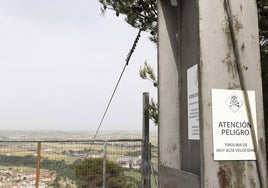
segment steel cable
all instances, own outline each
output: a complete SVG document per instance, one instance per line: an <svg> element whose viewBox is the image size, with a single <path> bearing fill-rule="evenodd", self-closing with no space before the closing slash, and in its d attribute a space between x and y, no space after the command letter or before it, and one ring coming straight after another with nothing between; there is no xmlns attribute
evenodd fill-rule
<svg viewBox="0 0 268 188"><path fill-rule="evenodd" d="M107 113L113 99L118 87L124 73L126 68L128 65L132 55L135 49L140 38L142 29L140 29L137 35L129 52L125 60L125 64L123 68L116 84L111 96L107 105L101 119L94 136L93 138L93 142L95 141L99 131L101 127ZM88 153L85 158L87 158L89 154L89 153ZM89 148L89 152L90 152L91 148Z"/></svg>
<svg viewBox="0 0 268 188"><path fill-rule="evenodd" d="M242 65L240 59L239 52L239 48L237 42L236 36L235 35L235 31L234 27L232 10L231 9L229 0L224 0L224 7L228 18L230 33L232 44L235 59L235 63L238 74L239 80L245 103L248 120L251 126L250 130L251 132L251 138L253 143L253 147L257 150L255 150L256 162L257 173L260 185L261 188L266 187L264 183L263 177L260 168L260 158L257 147L256 132L253 121L251 108L249 103L249 99L246 86L244 77L243 73L241 69Z"/></svg>

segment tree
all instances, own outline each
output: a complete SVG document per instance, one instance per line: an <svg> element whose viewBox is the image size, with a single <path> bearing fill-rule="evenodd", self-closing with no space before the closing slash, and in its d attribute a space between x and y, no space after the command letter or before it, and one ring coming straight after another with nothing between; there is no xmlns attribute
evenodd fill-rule
<svg viewBox="0 0 268 188"><path fill-rule="evenodd" d="M60 182L59 184L60 178L58 175L50 185L52 187L60 187Z"/></svg>
<svg viewBox="0 0 268 188"><path fill-rule="evenodd" d="M127 17L125 19L128 24L135 28L141 29L141 30L146 32L150 32L150 40L156 44L158 40L157 31L157 0L98 0L103 5L102 10L103 13L108 9L115 11L118 17L121 13ZM140 68L140 77L143 79L147 79L153 82L153 86L157 87L157 80L152 68L146 61L143 67ZM152 97L147 110L149 114L150 119L158 126L158 106L156 102L155 103Z"/></svg>
<svg viewBox="0 0 268 188"><path fill-rule="evenodd" d="M127 17L125 19L128 24L135 28L141 29L141 30L150 32L150 40L156 43L157 43L157 1L155 0L99 0L99 2L103 5L102 10L103 14L106 9L110 9L115 11L115 12L118 17L121 13Z"/></svg>
<svg viewBox="0 0 268 188"><path fill-rule="evenodd" d="M148 80L152 82L154 87L156 87L158 86L158 82L153 69L147 62L146 60L143 67L140 67L140 69L139 73L141 78L145 80ZM149 118L156 124L154 125L158 125L158 104L154 102L153 98L152 97L147 110L146 108L148 115L149 113Z"/></svg>
<svg viewBox="0 0 268 188"><path fill-rule="evenodd" d="M149 31L151 35L150 39L157 44L158 39L157 38L157 0L99 0L103 6L102 10L110 9L115 11L117 16L120 14L126 15L126 22L135 28L141 29L145 31ZM259 20L260 40L260 49L262 72L264 104L264 113L266 128L267 129L266 134L266 140L268 140L268 130L267 125L268 127L268 0L257 0L257 4ZM145 72L149 69L145 68ZM142 74L144 74L144 70L142 70ZM146 74L150 76L148 72ZM156 110L155 113L159 113ZM147 79L146 77L144 78L142 79ZM149 65L145 65L145 67Z"/></svg>
<svg viewBox="0 0 268 188"><path fill-rule="evenodd" d="M82 187L102 187L103 181L103 158L87 158L75 165L75 175L79 185ZM112 161L107 160L106 163L106 179L107 187L112 188L118 188L123 187L125 186L127 182L122 171L123 170L121 166Z"/></svg>

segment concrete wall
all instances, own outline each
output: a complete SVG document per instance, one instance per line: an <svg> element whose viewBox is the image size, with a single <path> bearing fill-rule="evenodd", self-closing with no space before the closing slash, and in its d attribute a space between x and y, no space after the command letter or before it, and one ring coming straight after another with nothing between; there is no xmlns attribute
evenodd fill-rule
<svg viewBox="0 0 268 188"><path fill-rule="evenodd" d="M217 162L213 160L213 144L211 96L211 88L222 89L241 89L241 84L238 73L234 56L233 42L231 38L227 14L224 8L224 0L199 0L199 25L200 31L199 35L200 41L200 99L201 103L200 108L201 125L202 129L201 140L202 155L201 162L202 167L201 176L202 187L261 187L257 174L256 161L221 161ZM246 90L253 90L256 94L258 137L259 145L261 150L258 150L260 166L265 186L267 188L266 160L264 142L265 138L264 133L263 110L262 97L261 72L260 66L257 13L256 5L254 0L237 0L235 1L230 1L230 5L232 12L232 17L234 25L236 41L238 46L238 51L242 65L240 68L246 83Z"/></svg>
<svg viewBox="0 0 268 188"><path fill-rule="evenodd" d="M180 0L177 6L172 6L166 1L160 1L158 13L159 19L159 55L158 59L159 69L159 157L160 171L159 178L161 187L180 187L186 184L170 184L166 181L160 180L164 177L173 178L167 174L176 174L174 181L185 178L188 172L189 179L200 176L200 187L261 187L257 171L257 161L214 161L213 152L212 101L211 89L242 89L235 62L233 44L231 39L228 18L224 6L224 0ZM245 82L246 90L254 90L256 94L258 143L257 153L263 187L267 187L267 177L263 113L260 63L256 5L254 0L238 0L230 1L234 24L236 40L239 47L238 52L242 65L241 69ZM194 64L199 66L199 85L200 141L188 140L187 101L186 70Z"/></svg>
<svg viewBox="0 0 268 188"><path fill-rule="evenodd" d="M181 131L181 137L180 135L182 150L182 170L196 174L200 175L200 140L188 140L188 122L187 109L188 105L187 82L187 70L194 65L199 64L199 28L198 7L196 1L190 0L180 1L180 6L178 7L180 11L179 19L180 27L179 26L180 34L180 63L181 70L180 72L181 78L180 83L181 81L181 107L180 105L181 113L180 123Z"/></svg>
<svg viewBox="0 0 268 188"><path fill-rule="evenodd" d="M160 149L159 154L159 161L162 165L179 169L181 168L180 145L180 131L179 127L180 115L179 107L180 105L179 98L180 96L179 91L180 85L179 66L177 58L178 56L178 51L177 22L177 11L176 7L170 7L166 4L163 4L163 6L159 6L158 14L159 20L159 36L161 36L159 39L159 46L158 51L159 57L158 56L159 65L158 63L159 87L158 95L159 99L159 132L161 133L159 136L159 145Z"/></svg>

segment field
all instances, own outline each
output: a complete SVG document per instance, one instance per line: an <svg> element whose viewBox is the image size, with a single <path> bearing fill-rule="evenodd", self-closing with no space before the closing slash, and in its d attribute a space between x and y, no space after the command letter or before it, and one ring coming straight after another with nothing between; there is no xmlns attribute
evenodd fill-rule
<svg viewBox="0 0 268 188"><path fill-rule="evenodd" d="M40 159L40 170L41 168L40 182L48 185L58 183L67 184L72 187L74 187L76 181L74 171L74 167L77 162L89 157L92 158L104 158L102 159L113 161L119 165L124 169L124 177L134 185L138 185L141 179L140 169L141 167L141 137L139 132L106 132L98 136L97 141L93 142L89 139L93 134L89 132L81 131L83 132L59 131L54 132L50 131L43 132L37 131L28 132L24 131L8 131L4 133L1 131L0 138L0 154L1 176L2 180L6 178L5 173L14 174L18 171L25 176L23 181L29 180L30 175L27 175L27 169L36 167L38 159ZM156 133L151 135L152 145L152 161L155 169L157 170L157 136ZM18 182L18 176L13 177L14 182ZM39 151L37 145L41 146ZM153 182L154 184L154 178L152 178ZM46 173L43 172L47 169ZM32 177L32 182L34 181Z"/></svg>

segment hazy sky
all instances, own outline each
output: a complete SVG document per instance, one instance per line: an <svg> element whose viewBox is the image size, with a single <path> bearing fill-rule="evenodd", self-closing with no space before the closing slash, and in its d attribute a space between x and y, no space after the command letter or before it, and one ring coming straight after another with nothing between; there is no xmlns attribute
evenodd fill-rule
<svg viewBox="0 0 268 188"><path fill-rule="evenodd" d="M0 0L0 125L2 130L95 130L98 126L107 104L124 65L126 56L132 45L138 31L127 24L122 17L116 17L114 12L108 11L102 17L98 0ZM142 33L142 36L127 68L102 126L100 130L134 130L141 129L142 121L142 93L147 90L151 96L156 96L156 90L149 81L145 81L139 78L139 69L146 59L156 69L156 46L148 40L148 34ZM151 122L151 127L155 126Z"/></svg>

